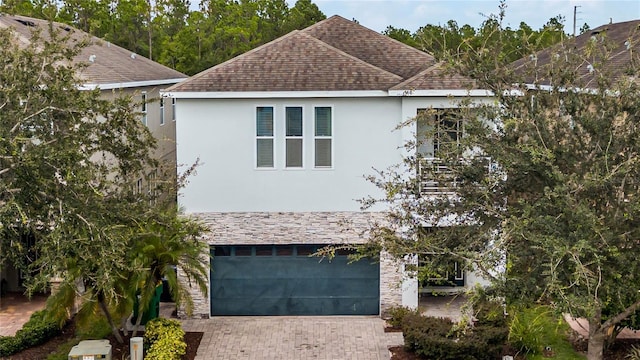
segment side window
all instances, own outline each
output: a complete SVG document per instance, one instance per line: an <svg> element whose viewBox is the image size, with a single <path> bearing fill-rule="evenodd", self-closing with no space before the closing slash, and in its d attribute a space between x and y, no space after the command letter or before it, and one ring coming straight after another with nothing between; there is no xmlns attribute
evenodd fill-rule
<svg viewBox="0 0 640 360"><path fill-rule="evenodd" d="M286 159L285 163L287 168L299 168L303 167L303 114L302 107L286 107L285 111L286 121L285 146L286 146Z"/></svg>
<svg viewBox="0 0 640 360"><path fill-rule="evenodd" d="M160 125L164 125L165 121L164 116L164 112L165 108L164 103L164 98L161 97L160 100Z"/></svg>
<svg viewBox="0 0 640 360"><path fill-rule="evenodd" d="M142 119L142 123L145 125L147 125L147 94L146 92L142 92L141 95L141 107Z"/></svg>
<svg viewBox="0 0 640 360"><path fill-rule="evenodd" d="M332 107L315 107L314 132L314 143L315 165L316 168L328 168L332 167Z"/></svg>
<svg viewBox="0 0 640 360"><path fill-rule="evenodd" d="M261 168L274 168L274 120L273 107L257 107L256 114L256 167Z"/></svg>
<svg viewBox="0 0 640 360"><path fill-rule="evenodd" d="M172 110L172 121L176 121L176 98L172 98L171 100Z"/></svg>

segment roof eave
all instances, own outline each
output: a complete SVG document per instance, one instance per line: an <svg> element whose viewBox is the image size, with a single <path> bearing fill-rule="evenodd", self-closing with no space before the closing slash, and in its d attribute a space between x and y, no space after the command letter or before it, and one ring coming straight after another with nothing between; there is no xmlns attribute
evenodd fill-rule
<svg viewBox="0 0 640 360"><path fill-rule="evenodd" d="M188 99L245 99L256 98L260 99L269 98L342 98L365 97L389 97L388 91L382 90L360 90L338 91L230 91L226 92L220 91L184 91L168 90L160 92L163 96Z"/></svg>
<svg viewBox="0 0 640 360"><path fill-rule="evenodd" d="M495 95L490 90L480 89L439 89L421 90L407 89L403 90L399 89L395 89L393 90L389 90L389 96L404 97L439 97L443 96L464 97L472 96L477 97L491 97Z"/></svg>
<svg viewBox="0 0 640 360"><path fill-rule="evenodd" d="M187 79L187 77L183 78L161 79L155 80L135 81L129 82L107 83L86 83L79 87L80 90L93 90L98 88L101 90L108 90L128 88L133 88L153 86L175 84L183 81Z"/></svg>

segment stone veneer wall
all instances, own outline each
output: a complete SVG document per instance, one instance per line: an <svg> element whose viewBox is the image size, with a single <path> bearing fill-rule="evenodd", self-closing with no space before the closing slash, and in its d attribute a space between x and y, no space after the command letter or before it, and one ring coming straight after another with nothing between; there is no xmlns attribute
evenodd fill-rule
<svg viewBox="0 0 640 360"><path fill-rule="evenodd" d="M373 224L385 221L384 213L374 212L307 212L303 213L285 212L274 212L214 213L191 213L211 229L202 239L210 245L248 245L271 244L279 245L292 244L361 244L368 240L368 231ZM381 315L390 306L401 305L402 299L400 283L401 279L401 265L383 253L380 260L380 289ZM193 317L210 317L210 295L204 296L192 285L191 292L194 302ZM178 313L181 317L186 316L182 308Z"/></svg>

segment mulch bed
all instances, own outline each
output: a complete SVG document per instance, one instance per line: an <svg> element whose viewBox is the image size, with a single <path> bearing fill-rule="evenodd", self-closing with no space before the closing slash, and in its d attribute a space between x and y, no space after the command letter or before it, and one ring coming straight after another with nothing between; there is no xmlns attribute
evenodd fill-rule
<svg viewBox="0 0 640 360"><path fill-rule="evenodd" d="M47 342L38 346L30 348L4 359L11 360L35 360L46 359L47 356L55 352L59 346L74 338L76 329L75 324L72 322L64 327L61 334L51 339ZM187 345L186 353L181 360L194 360L197 353L197 350L203 336L203 332L186 332L184 339ZM124 343L122 344L118 343L112 334L107 338L112 346L112 359L124 359L130 354L129 345L129 341L132 333L130 331L127 337L123 335ZM137 336L143 336L143 332L138 332Z"/></svg>

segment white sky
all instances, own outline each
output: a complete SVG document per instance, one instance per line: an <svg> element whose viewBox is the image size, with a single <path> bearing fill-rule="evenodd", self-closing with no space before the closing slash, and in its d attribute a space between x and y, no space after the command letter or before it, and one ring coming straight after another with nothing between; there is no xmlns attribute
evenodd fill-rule
<svg viewBox="0 0 640 360"><path fill-rule="evenodd" d="M467 24L477 27L486 19L486 15L498 13L499 0L312 0L326 16L339 15L348 19L356 18L362 25L377 31L382 31L389 25L413 32L426 24L443 25L449 20L456 20L459 26ZM640 19L640 0L507 0L505 24L516 29L522 20L536 31L551 18L561 14L565 19L565 30L570 33L573 28L573 16L574 6L578 6L577 11L577 30L586 22L592 28L609 23L610 18L615 22L619 22ZM286 0L291 5L295 4L295 0Z"/></svg>

